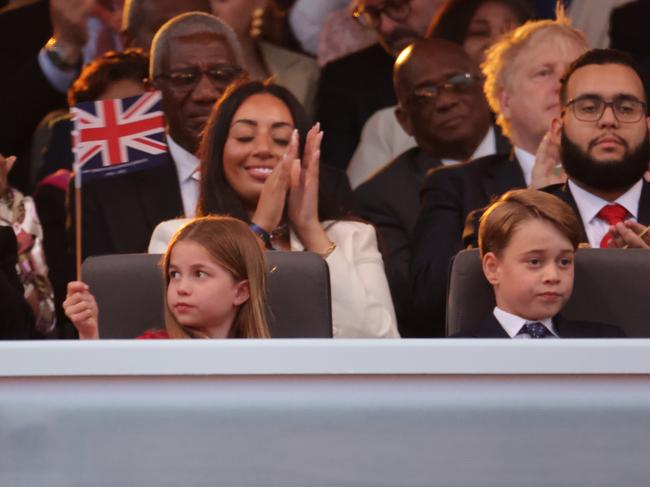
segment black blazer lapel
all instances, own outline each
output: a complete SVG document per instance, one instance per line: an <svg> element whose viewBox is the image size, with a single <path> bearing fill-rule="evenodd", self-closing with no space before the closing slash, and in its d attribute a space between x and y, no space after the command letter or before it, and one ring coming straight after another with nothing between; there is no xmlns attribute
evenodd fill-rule
<svg viewBox="0 0 650 487"><path fill-rule="evenodd" d="M137 184L139 191L138 195L143 213L146 220L147 226L153 230L158 223L170 219L182 217L184 213L178 178L175 166L170 156L169 162L157 168L146 171L141 171L136 176L139 180Z"/></svg>
<svg viewBox="0 0 650 487"><path fill-rule="evenodd" d="M471 334L472 337L481 338L510 338L506 331L503 328L495 317L492 313L477 325Z"/></svg>
<svg viewBox="0 0 650 487"><path fill-rule="evenodd" d="M638 217L639 222L645 225L650 225L650 183L644 180L640 198L639 202Z"/></svg>
<svg viewBox="0 0 650 487"><path fill-rule="evenodd" d="M488 201L494 197L499 196L507 191L517 188L525 188L526 184L521 167L513 153L510 158L506 160L499 161L491 165L486 175L482 182L485 193L488 197Z"/></svg>
<svg viewBox="0 0 650 487"><path fill-rule="evenodd" d="M508 138L504 136L499 126L497 125L493 125L494 130L495 140L496 154L512 154L512 146ZM510 157L514 158L514 154Z"/></svg>
<svg viewBox="0 0 650 487"><path fill-rule="evenodd" d="M575 200L571 193L570 188L567 181L567 183L558 186L558 191L549 191L553 194L561 199L571 207L580 223L581 227L581 241L587 243L589 242L586 232L585 228L585 224L582 220L580 213Z"/></svg>
<svg viewBox="0 0 650 487"><path fill-rule="evenodd" d="M420 191L426 176L430 170L440 167L443 165L439 158L434 158L426 154L425 152L418 148L414 148L405 153L409 160L412 172L415 174L418 182L418 192Z"/></svg>

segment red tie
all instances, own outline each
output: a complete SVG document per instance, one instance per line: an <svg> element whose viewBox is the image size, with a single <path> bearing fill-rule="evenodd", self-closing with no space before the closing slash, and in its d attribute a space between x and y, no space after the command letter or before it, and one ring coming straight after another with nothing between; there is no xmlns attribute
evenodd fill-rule
<svg viewBox="0 0 650 487"><path fill-rule="evenodd" d="M610 225L614 225L617 223L624 221L628 211L622 206L618 204L608 204L601 209L596 216L605 221ZM610 242L612 238L611 232L607 232L603 237L600 243L600 248L608 248Z"/></svg>

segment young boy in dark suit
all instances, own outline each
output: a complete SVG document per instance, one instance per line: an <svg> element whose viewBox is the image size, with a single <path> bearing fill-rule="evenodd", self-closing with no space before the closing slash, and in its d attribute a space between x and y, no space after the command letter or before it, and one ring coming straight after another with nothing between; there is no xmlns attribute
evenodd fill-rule
<svg viewBox="0 0 650 487"><path fill-rule="evenodd" d="M581 234L581 227L572 209L557 197L539 191L526 189L507 192L498 201L491 205L481 218L479 230L479 244L484 274L494 289L496 305L492 314L467 333L460 333L464 337L507 338L571 338L624 337L623 331L614 326L599 323L570 321L558 314L571 296L574 279L574 260Z"/></svg>

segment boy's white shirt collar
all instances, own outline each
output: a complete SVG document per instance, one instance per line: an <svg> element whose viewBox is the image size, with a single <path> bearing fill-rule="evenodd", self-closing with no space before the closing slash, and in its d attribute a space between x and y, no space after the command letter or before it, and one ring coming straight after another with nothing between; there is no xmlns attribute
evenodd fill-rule
<svg viewBox="0 0 650 487"><path fill-rule="evenodd" d="M497 306L494 307L493 313L495 317L510 338L522 339L523 338L531 338L527 335L518 335L519 332L524 325L531 321L505 311ZM542 320L536 320L541 323L556 337L558 336L553 323L552 317Z"/></svg>

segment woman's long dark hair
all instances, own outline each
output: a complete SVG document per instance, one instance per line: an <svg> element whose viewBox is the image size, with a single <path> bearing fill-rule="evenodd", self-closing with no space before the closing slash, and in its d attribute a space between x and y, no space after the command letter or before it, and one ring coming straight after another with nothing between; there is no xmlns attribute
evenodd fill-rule
<svg viewBox="0 0 650 487"><path fill-rule="evenodd" d="M534 18L534 9L529 0L447 0L440 9L430 24L426 37L441 38L462 45L466 39L470 24L476 12L481 5L488 1L495 1L502 4L511 9L518 19L522 24L530 19Z"/></svg>
<svg viewBox="0 0 650 487"><path fill-rule="evenodd" d="M249 217L240 198L227 182L223 165L223 152L233 118L240 106L250 97L257 94L269 94L279 99L287 106L299 135L299 155L304 151L306 135L312 124L303 107L291 92L279 85L269 82L251 81L243 80L230 86L211 112L198 152L201 174L200 193L197 208L197 215L202 216L213 214L228 214L249 223ZM319 221L340 219L344 217L336 203L328 195L328 189L319 184Z"/></svg>

